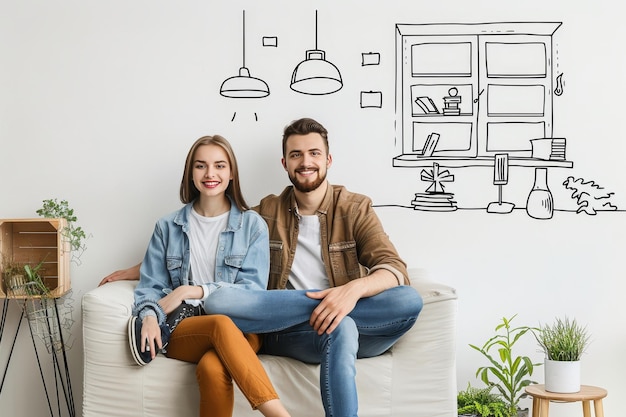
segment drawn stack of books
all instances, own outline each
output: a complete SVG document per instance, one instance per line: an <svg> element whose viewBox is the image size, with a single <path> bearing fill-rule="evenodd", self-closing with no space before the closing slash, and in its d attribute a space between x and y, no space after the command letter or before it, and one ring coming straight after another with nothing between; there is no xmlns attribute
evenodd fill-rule
<svg viewBox="0 0 626 417"><path fill-rule="evenodd" d="M415 210L430 211L453 211L457 210L457 206L453 193L445 192L443 182L454 182L454 176L447 170L440 170L439 163L433 163L433 170L422 170L421 175L421 179L431 183L424 193L415 193L415 198L410 202ZM434 132L432 135L438 135Z"/></svg>
<svg viewBox="0 0 626 417"><path fill-rule="evenodd" d="M461 98L458 94L458 90L454 87L449 90L449 96L443 97L444 102L443 115L460 115L460 108L459 106L461 102Z"/></svg>
<svg viewBox="0 0 626 417"><path fill-rule="evenodd" d="M428 192L424 193L415 193L415 198L411 202L411 204L415 210L428 211L440 211L444 212L457 210L456 200L454 202L454 194L442 192L438 193L434 192Z"/></svg>
<svg viewBox="0 0 626 417"><path fill-rule="evenodd" d="M565 160L566 158L565 154L566 146L566 138L552 138L551 145L551 149L550 160Z"/></svg>

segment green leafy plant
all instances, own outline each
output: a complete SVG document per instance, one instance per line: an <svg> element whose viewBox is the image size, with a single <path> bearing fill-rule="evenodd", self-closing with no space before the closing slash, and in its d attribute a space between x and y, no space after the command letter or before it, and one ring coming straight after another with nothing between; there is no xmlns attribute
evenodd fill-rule
<svg viewBox="0 0 626 417"><path fill-rule="evenodd" d="M26 276L25 290L28 295L45 295L49 294L50 290L46 286L43 281L43 279L39 272L44 264L44 259L37 264L38 265L32 266L26 263L23 268Z"/></svg>
<svg viewBox="0 0 626 417"><path fill-rule="evenodd" d="M571 320L566 317L564 319L556 318L553 324L547 324L542 326L534 332L540 346L548 359L556 361L576 361L580 360L589 343L589 336L586 327L578 324L575 319Z"/></svg>
<svg viewBox="0 0 626 417"><path fill-rule="evenodd" d="M35 265L25 264L12 261L3 256L2 275L4 285L8 292L14 296L45 296L51 292L44 283L40 271L44 264L44 259Z"/></svg>
<svg viewBox="0 0 626 417"><path fill-rule="evenodd" d="M57 199L50 199L46 200L43 200L43 206L35 212L43 218L64 218L68 225L61 231L62 235L68 240L71 249L76 255L72 258L75 260L79 259L81 254L86 248L84 241L87 237L86 233L81 227L76 225L77 219L73 209L69 207L69 203L65 200L58 201Z"/></svg>
<svg viewBox="0 0 626 417"><path fill-rule="evenodd" d="M471 347L479 352L489 361L490 365L479 367L475 374L489 387L495 387L501 395L503 400L507 403L510 417L516 415L520 399L525 398L526 394L524 388L532 383L537 383L528 378L533 374L534 367L542 365L534 362L527 356L514 356L513 347L524 335L534 329L526 326L512 328L511 323L516 315L509 318L503 317L501 323L496 326L495 330L497 334L486 341L482 347L470 344Z"/></svg>
<svg viewBox="0 0 626 417"><path fill-rule="evenodd" d="M492 388L488 387L481 388L473 387L468 382L468 387L457 394L457 411L459 416L464 415L473 415L483 417L509 417L509 408L505 401L498 395L491 392Z"/></svg>

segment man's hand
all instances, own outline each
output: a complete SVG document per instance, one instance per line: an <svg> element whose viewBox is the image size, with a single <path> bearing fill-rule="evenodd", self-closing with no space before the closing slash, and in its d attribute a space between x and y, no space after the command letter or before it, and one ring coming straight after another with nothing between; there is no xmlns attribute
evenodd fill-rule
<svg viewBox="0 0 626 417"><path fill-rule="evenodd" d="M102 279L98 286L101 286L109 282L112 282L120 280L139 280L139 271L141 263L134 266L123 270L119 270L112 273L108 275Z"/></svg>
<svg viewBox="0 0 626 417"><path fill-rule="evenodd" d="M307 296L314 299L322 300L319 305L315 308L311 316L310 321L311 326L316 330L319 335L325 332L329 334L338 326L342 319L352 311L361 298L369 297L377 294L387 289L398 285L398 281L390 271L383 269L378 269L367 276L353 280L344 285L315 292L306 292Z"/></svg>
<svg viewBox="0 0 626 417"><path fill-rule="evenodd" d="M325 332L329 334L338 326L342 319L352 311L363 293L357 284L358 279L345 285L314 292L307 292L308 297L322 300L318 306L313 311L309 322L319 335Z"/></svg>

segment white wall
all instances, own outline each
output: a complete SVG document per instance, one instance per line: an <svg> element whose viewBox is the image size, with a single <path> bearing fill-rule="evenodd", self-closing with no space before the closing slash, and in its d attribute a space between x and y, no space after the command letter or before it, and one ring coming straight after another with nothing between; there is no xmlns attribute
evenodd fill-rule
<svg viewBox="0 0 626 417"><path fill-rule="evenodd" d="M452 213L430 213L382 206L408 205L415 192L423 192L428 185L419 180L419 170L392 168L391 158L398 154L394 126L394 24L401 23L520 21L563 21L556 35L560 69L565 73L565 92L555 104L555 135L568 138L568 156L575 168L550 170L550 184L559 210L576 208L561 184L568 175L594 180L614 194L612 201L621 209L626 207L626 187L620 169L626 147L620 122L626 89L620 79L625 69L621 43L626 34L619 13L605 0L576 5L563 1L534 1L503 5L500 1L384 2L351 0L306 2L268 1L84 1L0 0L0 210L0 218L35 217L43 198L67 199L76 210L80 225L91 234L81 265L71 267L75 311L74 346L68 353L75 401L80 416L82 396L81 296L110 272L139 262L157 218L179 207L178 188L187 149L201 135L219 133L231 140L239 157L244 191L251 204L266 194L279 192L287 182L279 162L281 129L294 118L311 115L329 128L334 163L329 179L371 196L392 239L411 266L427 268L433 277L459 289L458 353L458 386L464 388L484 361L467 345L485 342L502 316L518 314L517 325L536 325L566 314L587 325L594 338L582 365L583 383L603 386L610 391L605 403L606 415L618 415L617 394L626 390L623 361L612 359L626 349L625 314L622 302L626 215L621 211L590 216L558 210L550 221L534 220L520 210L509 216L488 215L482 210L462 210ZM0 409L17 416L46 415L47 408L27 331L22 330L0 398ZM289 90L292 69L314 45L314 10L319 10L318 44L341 70L345 83L341 91L328 96L304 96ZM228 99L217 94L222 81L236 73L242 60L241 11L246 9L246 66L270 85L271 95L264 99ZM489 169L471 168L472 183L463 179L468 171L454 170L457 182L447 186L461 198L458 206L483 207L498 196ZM522 208L533 178L530 170L516 169L504 194ZM382 91L384 105L379 109L359 109L359 91ZM12 304L0 352L0 363L5 364L18 309ZM361 52L380 52L381 64L374 68L361 67ZM530 340L520 353L542 360L534 343ZM261 36L277 36L278 48L261 48ZM555 417L572 408L552 406Z"/></svg>

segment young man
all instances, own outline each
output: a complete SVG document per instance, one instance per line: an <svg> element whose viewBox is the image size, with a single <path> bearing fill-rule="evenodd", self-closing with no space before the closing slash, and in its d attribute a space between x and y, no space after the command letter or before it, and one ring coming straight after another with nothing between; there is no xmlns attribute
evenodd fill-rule
<svg viewBox="0 0 626 417"><path fill-rule="evenodd" d="M284 129L282 163L293 185L288 187L279 195L266 196L255 209L268 223L270 244L270 273L268 289L285 291L258 291L216 286L211 292L223 292L221 297L206 297L205 310L210 314L224 314L229 316L244 333L265 333L262 353L290 357L309 363L320 363L320 381L321 397L327 417L354 417L358 415L355 359L381 355L412 327L423 306L421 297L409 284L406 267L385 232L367 197L347 191L344 187L330 185L325 176L333 161L329 151L327 130L315 120L306 118L295 121ZM135 267L124 271L118 271L103 279L101 283L136 276Z"/></svg>
<svg viewBox="0 0 626 417"><path fill-rule="evenodd" d="M270 276L268 289L289 291L251 291L223 288L215 290L237 292L228 297L208 297L204 305L207 312L227 314L243 332L265 334L263 353L290 357L309 363L320 363L320 383L322 400L327 416L354 417L359 413L355 377L355 359L376 356L385 352L413 325L423 305L421 297L409 284L406 267L385 232L367 197L347 191L344 187L330 185L325 176L332 163L326 129L313 119L304 118L294 122L284 130L282 163L293 185L288 187L280 194L265 197L255 209L267 222L270 235ZM225 299L238 301L226 304Z"/></svg>

